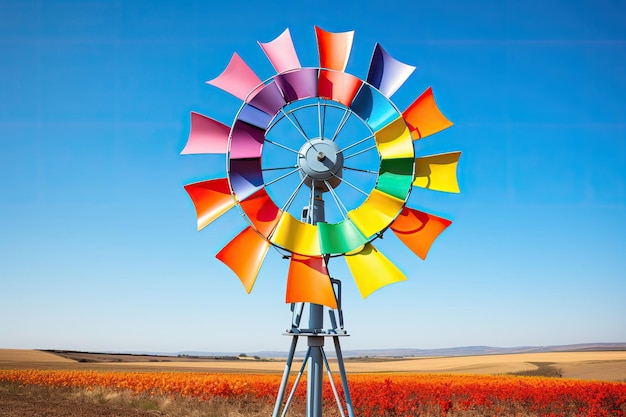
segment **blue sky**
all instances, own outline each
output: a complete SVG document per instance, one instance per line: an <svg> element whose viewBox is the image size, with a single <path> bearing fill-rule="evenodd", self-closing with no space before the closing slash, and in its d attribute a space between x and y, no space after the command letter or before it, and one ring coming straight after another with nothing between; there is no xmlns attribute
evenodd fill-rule
<svg viewBox="0 0 626 417"><path fill-rule="evenodd" d="M186 183L225 176L224 156L180 156L189 131L189 111L197 111L230 125L241 101L205 83L222 71L235 51L264 79L275 74L256 41L269 42L289 27L303 66L318 66L314 25L333 32L355 30L355 40L347 71L365 79L374 43L379 42L393 56L418 68L392 99L403 110L428 86L432 86L441 109L456 125L419 143L419 155L462 150L459 168L461 195L414 189L408 205L454 221L435 243L426 261L419 260L391 235L377 244L410 278L382 289L363 301L342 259L330 262L331 273L344 282L344 317L351 336L342 343L345 349L410 347L429 348L474 345L509 346L626 341L626 11L621 1L399 1L384 7L380 2L336 2L304 6L304 2L223 2L217 5L204 1L0 1L0 343L0 347L173 352L184 350L251 352L269 349L287 350L289 340L281 335L291 319L284 295L288 262L271 250L251 295L246 294L237 277L213 256L246 225L234 210L197 233L194 209L182 186Z"/></svg>

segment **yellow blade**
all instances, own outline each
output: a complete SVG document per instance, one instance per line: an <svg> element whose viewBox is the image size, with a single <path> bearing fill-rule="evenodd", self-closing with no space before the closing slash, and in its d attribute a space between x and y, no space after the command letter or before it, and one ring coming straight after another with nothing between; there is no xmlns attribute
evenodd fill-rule
<svg viewBox="0 0 626 417"><path fill-rule="evenodd" d="M368 239L377 233L385 229L396 217L404 205L404 201L378 190L373 189L368 197L361 206L348 212L348 216L358 228Z"/></svg>
<svg viewBox="0 0 626 417"><path fill-rule="evenodd" d="M335 295L325 263L322 257L305 257L293 254L291 258L288 275L286 298L286 303L306 302L323 305L333 308L337 308L337 304Z"/></svg>
<svg viewBox="0 0 626 417"><path fill-rule="evenodd" d="M392 224L390 227L396 236L412 251L422 259L425 259L430 248L435 240L451 223L451 221L434 215L405 207L402 212Z"/></svg>
<svg viewBox="0 0 626 417"><path fill-rule="evenodd" d="M349 268L355 280L361 295L364 298L368 297L370 294L384 286L406 280L406 276L387 258L381 253L369 242L361 251L353 255L346 255L345 258Z"/></svg>
<svg viewBox="0 0 626 417"><path fill-rule="evenodd" d="M410 158L414 158L414 154L413 141L408 128L403 118L399 118L390 123L375 133L375 138L381 158L385 159Z"/></svg>
<svg viewBox="0 0 626 417"><path fill-rule="evenodd" d="M304 223L296 219L289 212L284 212L279 221L270 239L272 243L281 247L291 252L307 256L321 256L319 240L316 226Z"/></svg>
<svg viewBox="0 0 626 417"><path fill-rule="evenodd" d="M431 135L452 126L452 122L445 117L439 109L434 99L431 86L424 92L403 112L403 116L410 128L412 135L415 140Z"/></svg>
<svg viewBox="0 0 626 417"><path fill-rule="evenodd" d="M200 230L226 212L236 204L229 187L228 179L218 179L189 184L184 186L192 201L196 210L198 231Z"/></svg>
<svg viewBox="0 0 626 417"><path fill-rule="evenodd" d="M416 158L414 186L440 191L455 193L459 193L460 191L457 179L457 170L458 162L461 152L457 152L448 153Z"/></svg>
<svg viewBox="0 0 626 417"><path fill-rule="evenodd" d="M247 227L224 247L215 257L225 264L238 276L248 293L250 293L254 284L264 259L269 248L269 242L264 239L250 227Z"/></svg>

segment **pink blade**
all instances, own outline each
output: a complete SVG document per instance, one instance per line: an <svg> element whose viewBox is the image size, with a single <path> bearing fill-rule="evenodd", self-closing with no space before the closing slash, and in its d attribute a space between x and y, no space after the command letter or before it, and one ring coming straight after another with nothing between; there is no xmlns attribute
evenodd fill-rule
<svg viewBox="0 0 626 417"><path fill-rule="evenodd" d="M430 248L437 237L451 224L450 220L438 217L431 214L412 209L405 206L402 212L390 226L395 235L412 251L422 259L425 259Z"/></svg>
<svg viewBox="0 0 626 417"><path fill-rule="evenodd" d="M391 97L402 85L414 71L415 67L403 63L397 60L390 55L377 43L371 61L367 78L367 82L377 88L381 93L387 97Z"/></svg>
<svg viewBox="0 0 626 417"><path fill-rule="evenodd" d="M278 74L292 69L296 69L301 67L300 63L291 38L289 29L286 29L282 34L272 41L265 43L258 42L259 44L277 72Z"/></svg>
<svg viewBox="0 0 626 417"><path fill-rule="evenodd" d="M237 53L234 53L229 63L224 71L216 78L206 82L223 90L244 101L249 101L258 91L258 87L263 83L252 70Z"/></svg>
<svg viewBox="0 0 626 417"><path fill-rule="evenodd" d="M309 257L292 254L288 275L286 295L286 303L306 302L323 305L333 308L337 308L337 302L331 281L324 261L322 257Z"/></svg>
<svg viewBox="0 0 626 417"><path fill-rule="evenodd" d="M189 184L184 187L191 199L196 210L198 226L198 231L205 227L231 208L236 204L230 190L229 183L227 178L211 180Z"/></svg>
<svg viewBox="0 0 626 417"><path fill-rule="evenodd" d="M264 239L254 231L251 227L247 227L224 247L215 257L226 265L238 276L248 293L250 293L255 282L262 264L270 245L268 241Z"/></svg>
<svg viewBox="0 0 626 417"><path fill-rule="evenodd" d="M180 154L226 154L228 147L228 140L230 128L224 124L195 112L191 112L191 127L187 143Z"/></svg>
<svg viewBox="0 0 626 417"><path fill-rule="evenodd" d="M338 71L345 71L351 50L354 36L354 31L338 33L327 32L316 26L315 27L317 41L321 68L330 69Z"/></svg>

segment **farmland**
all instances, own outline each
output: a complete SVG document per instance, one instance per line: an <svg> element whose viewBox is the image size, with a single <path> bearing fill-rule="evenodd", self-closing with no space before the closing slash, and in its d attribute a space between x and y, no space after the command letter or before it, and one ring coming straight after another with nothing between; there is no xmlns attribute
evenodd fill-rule
<svg viewBox="0 0 626 417"><path fill-rule="evenodd" d="M415 358L400 360L352 360L348 362L350 388L356 415L371 416L469 416L492 415L543 416L626 416L626 385L620 377L626 362L626 352L562 352L555 354L496 355L492 357L438 358ZM52 407L57 401L65 401L81 411L71 415L103 416L110 415L225 415L269 415L279 384L283 361L249 361L231 360L194 361L144 357L135 362L109 361L102 356L99 362L80 362L46 352L0 350L0 416L16 416L26 414L21 406L33 407L32 396L49 398L41 407ZM539 369L578 372L589 376L596 372L594 380L503 375L503 369L515 369L514 373L527 372ZM338 415L329 382L325 380L324 399L328 415ZM297 390L292 415L302 415L306 395L302 384ZM97 411L86 415L84 409L99 410L105 407L119 408L123 411Z"/></svg>

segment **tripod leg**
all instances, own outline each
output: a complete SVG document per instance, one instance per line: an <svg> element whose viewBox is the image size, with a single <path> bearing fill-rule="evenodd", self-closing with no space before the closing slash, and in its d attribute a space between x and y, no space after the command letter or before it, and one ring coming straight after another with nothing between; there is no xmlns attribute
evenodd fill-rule
<svg viewBox="0 0 626 417"><path fill-rule="evenodd" d="M327 357L323 349L322 348L321 352L326 366L327 374L336 401L341 417L345 417L345 415L342 404L339 397L333 378L333 377Z"/></svg>
<svg viewBox="0 0 626 417"><path fill-rule="evenodd" d="M353 408L348 386L346 373L342 354L339 339L339 337L335 336L333 338L337 359L339 369L343 387L345 397L348 414L349 417L354 417Z"/></svg>
<svg viewBox="0 0 626 417"><path fill-rule="evenodd" d="M281 382L274 409L273 417L278 417L279 415L283 399L288 378L290 373L291 367L297 344L298 336L292 336L292 341Z"/></svg>

